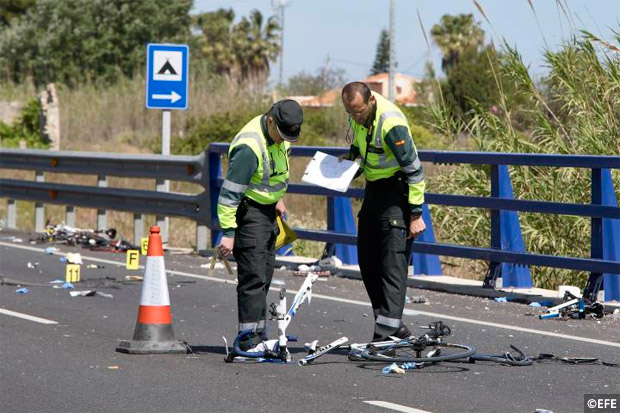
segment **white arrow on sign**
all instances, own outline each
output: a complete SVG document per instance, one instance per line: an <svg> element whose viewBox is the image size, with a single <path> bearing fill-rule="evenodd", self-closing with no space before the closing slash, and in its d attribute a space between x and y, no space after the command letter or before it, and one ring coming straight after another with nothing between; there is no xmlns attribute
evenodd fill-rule
<svg viewBox="0 0 620 413"><path fill-rule="evenodd" d="M170 100L172 104L181 99L181 96L173 91L172 90L171 94L153 94L152 97L153 99L157 99Z"/></svg>

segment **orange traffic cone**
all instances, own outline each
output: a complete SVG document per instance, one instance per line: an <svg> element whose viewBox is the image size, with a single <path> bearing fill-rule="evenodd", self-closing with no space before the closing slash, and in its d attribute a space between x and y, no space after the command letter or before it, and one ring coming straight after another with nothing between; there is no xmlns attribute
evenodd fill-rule
<svg viewBox="0 0 620 413"><path fill-rule="evenodd" d="M145 271L142 288L138 317L132 341L122 341L115 351L131 354L187 353L187 344L175 339L172 324L172 319L170 311L170 302L168 290L161 236L159 227L153 226L150 230Z"/></svg>

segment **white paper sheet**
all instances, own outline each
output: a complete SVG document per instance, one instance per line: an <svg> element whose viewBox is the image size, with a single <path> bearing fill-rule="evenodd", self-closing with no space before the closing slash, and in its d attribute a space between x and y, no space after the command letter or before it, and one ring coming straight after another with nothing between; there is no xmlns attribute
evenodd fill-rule
<svg viewBox="0 0 620 413"><path fill-rule="evenodd" d="M346 192L359 167L358 163L346 160L339 162L338 158L319 151L317 151L308 165L302 178L303 182L319 186L340 192Z"/></svg>

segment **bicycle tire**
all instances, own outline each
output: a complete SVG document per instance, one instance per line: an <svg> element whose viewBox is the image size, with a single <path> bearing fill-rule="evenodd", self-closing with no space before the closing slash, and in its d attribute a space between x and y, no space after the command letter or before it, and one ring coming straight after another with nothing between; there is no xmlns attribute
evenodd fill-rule
<svg viewBox="0 0 620 413"><path fill-rule="evenodd" d="M412 354L414 351L409 344L403 344L397 343L390 346L387 346L381 349L365 349L360 354L363 359L371 361L386 362L405 362L428 363L433 363L467 358L475 354L476 350L473 346L451 343L437 343L429 344L425 350L438 348L444 350L449 349L455 351L446 354L442 354L440 349L439 355L435 355L424 357ZM392 351L395 353L393 356Z"/></svg>
<svg viewBox="0 0 620 413"><path fill-rule="evenodd" d="M509 345L517 354L516 358L511 352L506 352L502 355L493 355L475 354L470 357L470 362L481 361L490 361L495 362L500 364L504 364L514 366L529 366L533 364L533 360L525 355L526 354L514 345Z"/></svg>
<svg viewBox="0 0 620 413"><path fill-rule="evenodd" d="M514 366L529 366L533 364L533 361L529 358L521 360L515 359L512 360L503 356L480 355L477 354L470 356L470 359L474 361L490 361L495 362L500 364L504 364Z"/></svg>

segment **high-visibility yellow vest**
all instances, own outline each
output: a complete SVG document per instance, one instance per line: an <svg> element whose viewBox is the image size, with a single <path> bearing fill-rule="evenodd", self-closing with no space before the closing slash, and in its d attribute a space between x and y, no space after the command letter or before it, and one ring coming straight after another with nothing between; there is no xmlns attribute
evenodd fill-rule
<svg viewBox="0 0 620 413"><path fill-rule="evenodd" d="M401 169L392 151L385 141L385 136L393 127L398 125L406 127L410 137L410 129L406 118L397 106L379 94L371 91L376 100L376 113L371 132L370 150L367 157L363 172L365 177L368 181L374 181L392 176ZM354 145L359 148L362 160L366 157L366 153L368 149L366 142L368 131L363 125L359 125L351 119L351 126L354 131Z"/></svg>
<svg viewBox="0 0 620 413"><path fill-rule="evenodd" d="M286 141L276 144L268 145L267 140L263 133L261 126L261 114L253 119L243 127L235 137L232 142L229 149L229 156L235 147L244 144L250 147L258 159L258 167L252 176L247 190L245 196L263 205L272 204L280 200L284 195L287 188L289 177L289 167L288 152L290 147L290 143Z"/></svg>

